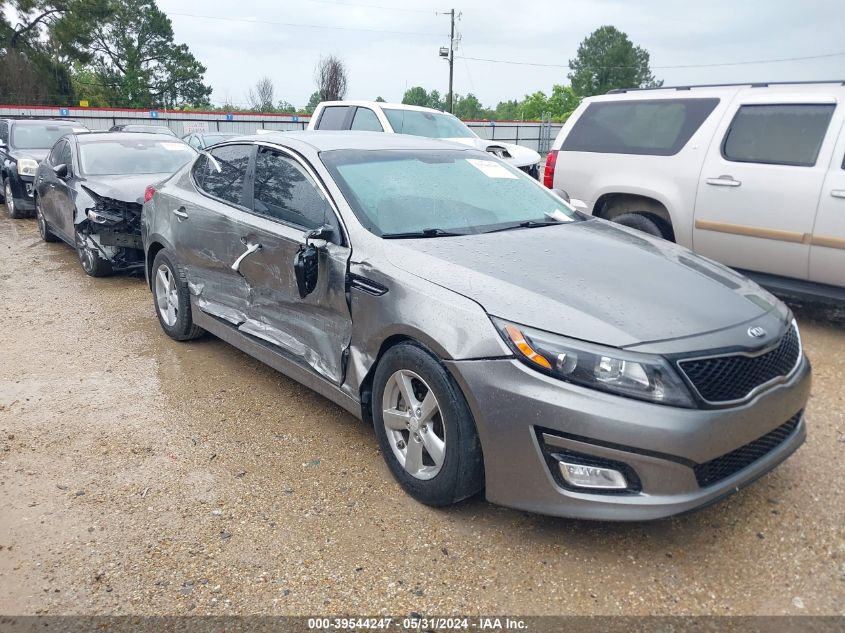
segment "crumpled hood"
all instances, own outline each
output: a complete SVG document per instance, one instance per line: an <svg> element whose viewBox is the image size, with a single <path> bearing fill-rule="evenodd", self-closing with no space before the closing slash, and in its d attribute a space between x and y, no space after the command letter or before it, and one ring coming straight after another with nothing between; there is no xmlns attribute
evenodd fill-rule
<svg viewBox="0 0 845 633"><path fill-rule="evenodd" d="M49 149L14 149L9 152L10 156L18 160L25 158L33 159L39 162L45 159L51 150Z"/></svg>
<svg viewBox="0 0 845 633"><path fill-rule="evenodd" d="M126 202L143 203L144 192L147 186L155 184L171 176L171 173L151 173L153 174L98 176L91 176L79 183L100 196Z"/></svg>
<svg viewBox="0 0 845 633"><path fill-rule="evenodd" d="M540 154L528 148L513 144L506 143L494 140L489 140L476 137L458 137L456 138L447 138L442 140L458 143L462 145L473 147L486 152L491 147L500 147L506 150L510 157L503 157L504 160L518 167L530 166L539 163L541 159Z"/></svg>
<svg viewBox="0 0 845 633"><path fill-rule="evenodd" d="M779 307L778 300L747 279L678 245L594 219L541 228L521 229L483 235L405 240L385 240L385 252L392 265L475 300L491 315L536 328L587 341L619 347L693 336L730 327L759 317Z"/></svg>

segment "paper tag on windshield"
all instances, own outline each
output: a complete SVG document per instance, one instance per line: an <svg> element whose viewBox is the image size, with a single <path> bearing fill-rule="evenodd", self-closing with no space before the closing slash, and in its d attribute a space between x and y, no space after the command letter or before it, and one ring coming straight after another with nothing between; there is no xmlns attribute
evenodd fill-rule
<svg viewBox="0 0 845 633"><path fill-rule="evenodd" d="M163 148L172 151L183 151L186 147L185 143L169 142L164 142L160 144Z"/></svg>
<svg viewBox="0 0 845 633"><path fill-rule="evenodd" d="M466 161L490 178L518 179L518 176L512 173L505 167L497 162L479 159L468 159Z"/></svg>

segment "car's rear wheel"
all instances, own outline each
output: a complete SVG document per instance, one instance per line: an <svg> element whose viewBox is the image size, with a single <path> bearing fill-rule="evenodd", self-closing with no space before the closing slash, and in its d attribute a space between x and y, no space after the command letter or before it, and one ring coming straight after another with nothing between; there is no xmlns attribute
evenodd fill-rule
<svg viewBox="0 0 845 633"><path fill-rule="evenodd" d="M152 287L155 310L161 326L167 335L176 340L181 341L191 340L202 335L205 331L193 323L191 310L189 290L183 273L173 262L166 250L161 250L156 255L152 269Z"/></svg>
<svg viewBox="0 0 845 633"><path fill-rule="evenodd" d="M75 243L78 257L82 267L86 274L93 277L102 277L110 275L114 272L111 263L102 257L97 247L93 242L92 238L83 233L77 226L75 233Z"/></svg>
<svg viewBox="0 0 845 633"><path fill-rule="evenodd" d="M38 222L39 233L43 241L48 242L57 242L57 237L53 234L47 221L43 214L40 197L36 196L35 201L37 223Z"/></svg>
<svg viewBox="0 0 845 633"><path fill-rule="evenodd" d="M5 204L10 218L17 219L25 217L25 214L18 209L15 203L11 186L11 181L7 178L4 182L4 188L3 186Z"/></svg>
<svg viewBox="0 0 845 633"><path fill-rule="evenodd" d="M654 236L666 239L666 237L658 224L644 214L636 213L626 213L613 218L613 221L624 226L635 229Z"/></svg>
<svg viewBox="0 0 845 633"><path fill-rule="evenodd" d="M484 473L481 446L470 409L460 389L444 367L431 353L414 343L402 343L391 348L382 356L376 369L373 385L373 416L375 429L383 456L394 477L413 498L427 505L440 506L452 504L475 494L484 487Z"/></svg>

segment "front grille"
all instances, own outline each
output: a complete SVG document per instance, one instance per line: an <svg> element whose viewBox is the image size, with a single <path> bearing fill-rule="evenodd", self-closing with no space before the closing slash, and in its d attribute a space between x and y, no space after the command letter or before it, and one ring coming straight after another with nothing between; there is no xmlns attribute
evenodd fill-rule
<svg viewBox="0 0 845 633"><path fill-rule="evenodd" d="M765 435L731 452L694 467L695 476L700 487L704 487L712 485L729 477L760 459L782 444L796 429L800 421L803 411L799 411L784 424Z"/></svg>
<svg viewBox="0 0 845 633"><path fill-rule="evenodd" d="M800 341L796 327L792 325L775 348L761 355L754 357L735 355L685 361L678 363L682 370L703 399L713 403L741 400L749 396L754 389L776 378L787 376L797 364L801 350Z"/></svg>

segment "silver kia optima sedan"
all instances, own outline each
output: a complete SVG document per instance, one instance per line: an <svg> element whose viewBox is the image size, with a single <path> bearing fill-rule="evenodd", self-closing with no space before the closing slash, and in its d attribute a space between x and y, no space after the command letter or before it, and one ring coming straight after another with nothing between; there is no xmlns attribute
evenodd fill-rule
<svg viewBox="0 0 845 633"><path fill-rule="evenodd" d="M400 485L419 502L439 506L454 503L484 489L490 502L560 516L615 520L651 519L683 512L713 502L760 477L796 450L805 439L804 409L810 387L810 369L793 316L783 304L743 276L674 244L579 213L536 181L483 151L417 137L357 132L303 132L243 137L217 146L146 193L142 221L147 273L161 327L175 340L188 340L208 331L324 395L357 416L372 422L385 460Z"/></svg>

